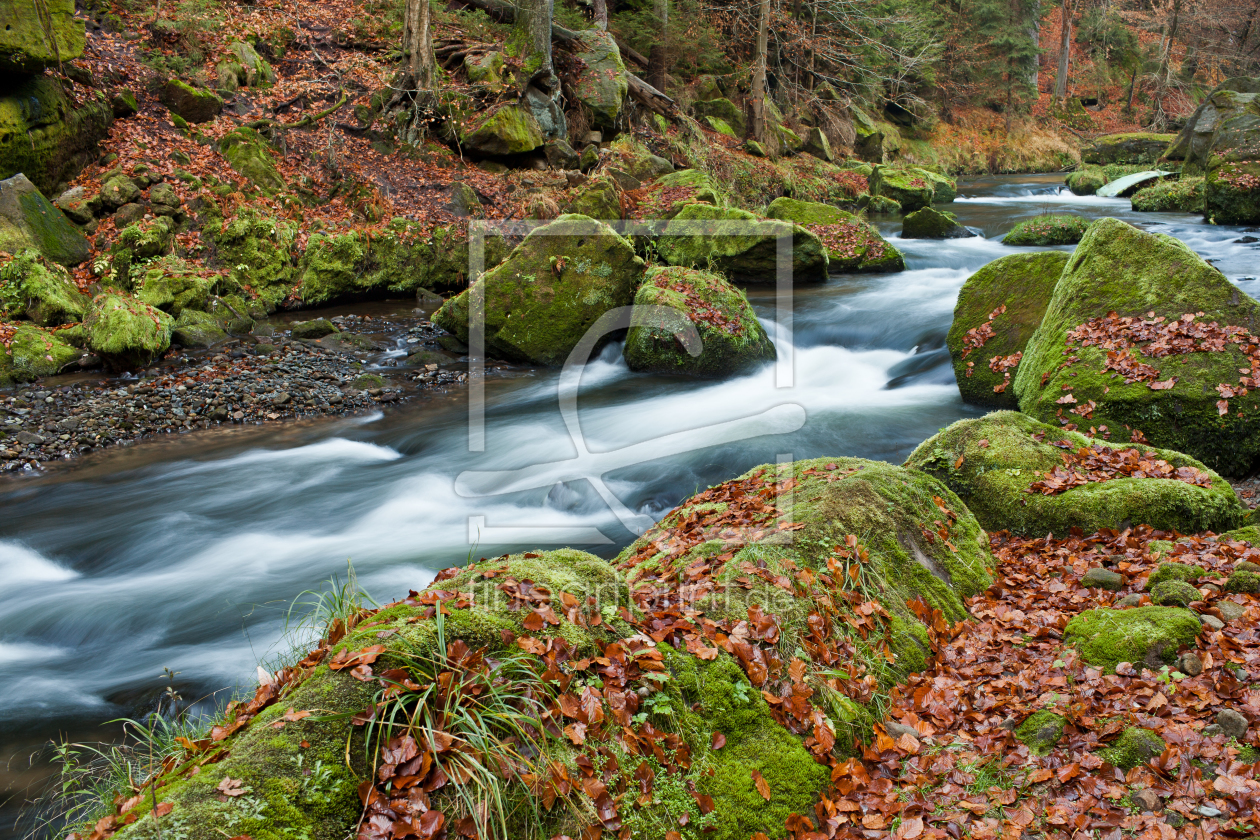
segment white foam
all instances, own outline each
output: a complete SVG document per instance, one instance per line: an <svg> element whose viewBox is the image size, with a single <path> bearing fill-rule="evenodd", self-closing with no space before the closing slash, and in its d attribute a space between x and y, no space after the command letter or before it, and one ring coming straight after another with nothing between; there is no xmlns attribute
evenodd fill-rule
<svg viewBox="0 0 1260 840"><path fill-rule="evenodd" d="M0 539L0 587L52 582L67 581L80 576L74 570L63 567L18 542Z"/></svg>

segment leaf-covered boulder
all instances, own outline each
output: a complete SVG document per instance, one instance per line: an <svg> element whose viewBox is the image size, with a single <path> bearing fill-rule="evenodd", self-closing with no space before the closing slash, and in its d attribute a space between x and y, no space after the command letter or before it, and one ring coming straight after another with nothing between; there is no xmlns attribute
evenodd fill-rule
<svg viewBox="0 0 1260 840"><path fill-rule="evenodd" d="M76 361L81 355L81 351L62 340L56 332L47 331L33 325L23 324L16 329L8 350L10 358L10 377L17 381L29 381L39 377L55 375Z"/></svg>
<svg viewBox="0 0 1260 840"><path fill-rule="evenodd" d="M41 326L49 327L82 320L90 299L81 292L65 269L40 257L37 252L28 249L20 252L0 269L0 312L10 318L24 317Z"/></svg>
<svg viewBox="0 0 1260 840"><path fill-rule="evenodd" d="M580 30L571 47L571 51L580 64L580 71L573 83L573 89L576 99L588 108L593 117L595 126L611 128L615 125L628 91L625 66L612 33L596 29Z"/></svg>
<svg viewBox="0 0 1260 840"><path fill-rule="evenodd" d="M90 251L89 243L80 230L36 188L34 184L22 173L0 181L0 251L15 253L27 249L33 249L50 261L63 265L77 265L86 259Z"/></svg>
<svg viewBox="0 0 1260 840"><path fill-rule="evenodd" d="M1134 211L1149 212L1203 213L1205 206L1205 179L1201 177L1185 177L1175 180L1164 180L1148 187L1142 188L1131 197L1131 206Z"/></svg>
<svg viewBox="0 0 1260 840"><path fill-rule="evenodd" d="M1101 168L1094 166L1089 166L1070 173L1064 181L1073 194L1080 196L1093 195L1101 188L1107 184L1108 179Z"/></svg>
<svg viewBox="0 0 1260 840"><path fill-rule="evenodd" d="M829 272L885 273L905 270L904 256L880 235L877 229L855 214L827 204L781 197L774 200L767 208L765 214L767 218L789 221L808 229L821 239L826 249Z"/></svg>
<svg viewBox="0 0 1260 840"><path fill-rule="evenodd" d="M910 213L933 204L934 182L925 172L917 169L900 169L889 167L876 167L869 179L869 189L872 195L884 196L898 202L903 213Z"/></svg>
<svg viewBox="0 0 1260 840"><path fill-rule="evenodd" d="M664 267L649 270L634 299L635 310L622 352L631 370L657 373L715 377L737 374L776 358L775 349L743 292L715 273L680 267Z"/></svg>
<svg viewBox="0 0 1260 840"><path fill-rule="evenodd" d="M707 173L701 170L687 169L663 175L646 188L636 210L636 217L643 220L652 221L673 219L685 206L697 203L716 205L720 204L719 192Z"/></svg>
<svg viewBox="0 0 1260 840"><path fill-rule="evenodd" d="M1152 163L1159 159L1176 136L1169 134L1130 132L1103 136L1098 138L1082 152L1082 160L1087 164L1141 164Z"/></svg>
<svg viewBox="0 0 1260 840"><path fill-rule="evenodd" d="M1073 214L1049 214L1035 217L1018 223L1002 240L1003 244L1015 246L1028 246L1043 247L1075 244L1079 242L1089 224L1089 220L1084 217Z"/></svg>
<svg viewBox="0 0 1260 840"><path fill-rule="evenodd" d="M1049 251L1029 254L1013 254L988 263L966 280L959 293L947 341L959 389L965 401L995 408L1017 408L1018 404L1011 383L1029 340L1040 324L1068 257L1066 252Z"/></svg>
<svg viewBox="0 0 1260 840"><path fill-rule="evenodd" d="M1103 668L1111 674L1120 662L1128 662L1137 666L1148 665L1154 670L1174 663L1179 649L1193 644L1201 629L1200 620L1190 610L1174 607L1150 606L1124 610L1102 608L1083 611L1068 622L1063 635L1064 643L1077 647L1086 662Z"/></svg>
<svg viewBox="0 0 1260 840"><path fill-rule="evenodd" d="M828 262L825 249L819 237L799 225L779 220L765 219L747 211L696 203L685 206L665 225L656 243L661 258L670 265L700 268L712 268L739 282L754 284L772 284L777 282L778 237L783 236L790 241L792 282L797 283L821 282L826 279Z"/></svg>
<svg viewBox="0 0 1260 840"><path fill-rule="evenodd" d="M494 354L502 358L560 367L591 326L608 310L631 304L643 276L644 262L636 256L630 243L605 224L581 215L566 215L533 231L502 263L481 276L473 288L484 295L486 347ZM448 301L433 316L434 323L467 342L470 290L465 291Z"/></svg>
<svg viewBox="0 0 1260 840"><path fill-rule="evenodd" d="M577 214L603 221L621 220L623 214L620 194L615 184L609 178L598 178L577 191L564 208L565 213Z"/></svg>
<svg viewBox="0 0 1260 840"><path fill-rule="evenodd" d="M1254 160L1238 161L1218 158L1214 155L1204 180L1204 212L1208 221L1214 224L1247 225L1260 223L1260 161ZM1260 129L1257 129L1257 141L1260 145Z"/></svg>
<svg viewBox="0 0 1260 840"><path fill-rule="evenodd" d="M166 313L131 297L106 292L94 298L84 320L89 348L115 368L131 370L142 368L151 363L169 348L174 320Z"/></svg>
<svg viewBox="0 0 1260 840"><path fill-rule="evenodd" d="M972 237L976 235L962 225L954 214L938 210L929 206L907 214L903 220L902 239L947 239Z"/></svg>
<svg viewBox="0 0 1260 840"><path fill-rule="evenodd" d="M1260 350L1260 306L1177 239L1141 231L1113 218L1094 222L1065 266L1041 324L1030 341L1013 383L1021 410L1046 422L1108 428L1114 439L1145 439L1154 445L1187 453L1224 475L1248 474L1260 453L1260 407L1252 378L1260 365L1252 356Z"/></svg>
<svg viewBox="0 0 1260 840"><path fill-rule="evenodd" d="M1226 481L1196 460L1180 453L1136 444L1113 443L1049 426L1017 412L1000 410L983 418L958 421L919 445L905 464L937 477L958 494L984 528L1028 536L1065 535L1074 527L1090 533L1106 528L1121 530L1131 525L1146 524L1158 529L1189 533L1210 530L1223 532L1245 523L1248 513Z"/></svg>

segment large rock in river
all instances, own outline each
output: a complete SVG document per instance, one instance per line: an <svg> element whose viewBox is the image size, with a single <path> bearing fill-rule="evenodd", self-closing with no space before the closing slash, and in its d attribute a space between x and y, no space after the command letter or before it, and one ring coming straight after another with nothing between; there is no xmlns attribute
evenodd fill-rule
<svg viewBox="0 0 1260 840"><path fill-rule="evenodd" d="M1092 224L1064 269L1041 324L1030 341L1013 383L1021 410L1047 422L1108 428L1114 439L1132 438L1189 454L1224 475L1245 475L1253 468L1260 451L1260 405L1255 388L1260 365L1260 306L1179 240L1142 231L1116 219L1101 219Z"/></svg>
<svg viewBox="0 0 1260 840"><path fill-rule="evenodd" d="M904 256L880 235L877 229L858 216L831 205L782 197L774 200L768 207L765 214L767 218L789 221L806 228L817 235L825 245L828 261L828 270L834 272L884 273L905 270Z"/></svg>
<svg viewBox="0 0 1260 840"><path fill-rule="evenodd" d="M1205 173L1204 212L1209 222L1220 224L1260 224L1260 79L1235 78L1227 80L1215 89L1193 114L1168 152L1168 157L1184 157L1184 172L1189 174Z"/></svg>
<svg viewBox="0 0 1260 840"><path fill-rule="evenodd" d="M796 283L821 282L826 279L828 264L826 251L820 238L803 227L788 222L765 219L747 211L701 204L692 204L684 207L665 225L656 243L659 254L667 264L719 270L735 281L753 284L774 284L777 280L778 237L782 236L790 240L792 281Z"/></svg>
<svg viewBox="0 0 1260 840"><path fill-rule="evenodd" d="M39 191L25 175L19 174L0 182L0 251L15 253L28 249L35 250L48 260L64 265L77 265L86 259L90 250L88 241L74 224Z"/></svg>
<svg viewBox="0 0 1260 840"><path fill-rule="evenodd" d="M174 319L164 312L130 297L111 293L97 295L92 302L84 322L88 335L88 347L116 368L135 370L148 365L169 348Z"/></svg>
<svg viewBox="0 0 1260 840"><path fill-rule="evenodd" d="M898 202L903 213L910 213L933 204L935 189L934 179L925 172L917 169L899 169L888 167L876 167L868 180L870 194L890 198Z"/></svg>
<svg viewBox="0 0 1260 840"><path fill-rule="evenodd" d="M535 230L501 264L482 275L473 286L485 294L485 344L491 353L502 358L560 367L591 326L608 310L631 304L643 276L644 262L634 254L631 244L605 224L583 216L569 214ZM470 289L447 301L433 316L434 323L466 342L468 338Z"/></svg>
<svg viewBox="0 0 1260 840"><path fill-rule="evenodd" d="M1016 411L1001 411L979 419L958 421L921 444L906 461L906 465L934 475L956 492L985 529L1038 537L1051 533L1061 537L1077 526L1088 534L1104 528L1119 530L1144 523L1157 529L1187 533L1231 530L1247 520L1248 510L1241 504L1229 483L1192 458L1173 451L1126 443L1114 444L1044 424Z"/></svg>
<svg viewBox="0 0 1260 840"><path fill-rule="evenodd" d="M1048 251L1029 254L1012 254L989 263L967 279L959 293L947 341L959 389L965 401L994 408L1018 408L1011 384L1028 342L1040 324L1068 256L1066 252Z"/></svg>
<svg viewBox="0 0 1260 840"><path fill-rule="evenodd" d="M1002 240L1003 244L1015 246L1029 246L1042 247L1075 244L1079 242L1089 224L1089 220L1081 216L1073 214L1047 214L1028 219L1017 224Z"/></svg>
<svg viewBox="0 0 1260 840"><path fill-rule="evenodd" d="M1096 139L1093 145L1082 151L1082 160L1087 164L1103 165L1108 164L1141 164L1152 163L1158 160L1173 139L1175 135L1136 132L1107 135Z"/></svg>
<svg viewBox="0 0 1260 840"><path fill-rule="evenodd" d="M776 358L776 351L743 292L715 273L680 267L650 269L634 299L635 309L623 351L627 364L632 370L714 377L736 374Z"/></svg>
<svg viewBox="0 0 1260 840"><path fill-rule="evenodd" d="M947 239L972 237L976 235L962 225L954 214L938 210L929 206L907 214L903 220L902 239Z"/></svg>

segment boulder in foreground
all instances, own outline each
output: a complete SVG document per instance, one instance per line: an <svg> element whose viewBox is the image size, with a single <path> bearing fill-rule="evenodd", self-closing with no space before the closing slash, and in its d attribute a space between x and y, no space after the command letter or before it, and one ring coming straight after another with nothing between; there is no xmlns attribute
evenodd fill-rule
<svg viewBox="0 0 1260 840"><path fill-rule="evenodd" d="M1201 628L1200 620L1190 611L1182 608L1151 606L1125 610L1101 608L1078 613L1067 625L1063 633L1064 643L1077 646L1086 662L1102 667L1110 674L1120 662L1128 662L1139 667L1144 665L1156 671L1175 662L1179 648L1193 644Z"/></svg>
<svg viewBox="0 0 1260 840"><path fill-rule="evenodd" d="M131 297L112 293L106 293L97 296L92 302L84 321L88 336L88 346L115 368L133 370L144 367L151 363L169 348L174 320L170 315Z"/></svg>

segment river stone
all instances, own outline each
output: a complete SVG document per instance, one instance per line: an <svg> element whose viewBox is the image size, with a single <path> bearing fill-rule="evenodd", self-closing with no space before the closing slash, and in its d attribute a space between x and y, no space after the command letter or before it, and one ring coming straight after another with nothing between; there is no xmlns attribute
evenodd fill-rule
<svg viewBox="0 0 1260 840"><path fill-rule="evenodd" d="M858 216L830 205L781 197L774 200L768 207L765 214L767 218L789 221L807 228L820 237L826 247L829 272L891 272L905 270L904 256L880 235L877 229Z"/></svg>
<svg viewBox="0 0 1260 840"><path fill-rule="evenodd" d="M1046 247L1060 245L1069 245L1078 243L1088 227L1089 220L1082 216L1071 214L1049 214L1035 217L1018 223L1002 240L1003 244L1014 246L1025 246Z"/></svg>
<svg viewBox="0 0 1260 840"><path fill-rule="evenodd" d="M579 31L570 46L573 55L580 63L581 70L572 84L573 96L589 110L595 127L614 128L628 92L626 69L612 33L597 29L587 29Z"/></svg>
<svg viewBox="0 0 1260 840"><path fill-rule="evenodd" d="M1068 334L1091 319L1108 317L1112 312L1141 319L1150 311L1171 321L1189 313L1204 313L1195 320L1260 332L1260 306L1183 243L1168 236L1147 233L1113 218L1094 222L1064 268L1043 320L1030 340L1013 382L1021 410L1046 422L1073 421L1110 429L1113 437L1129 437L1131 428L1140 430L1153 445L1187 453L1225 475L1247 475L1260 454L1260 401L1255 390L1230 400L1228 414L1219 411L1217 384L1239 386L1239 369L1251 366L1238 344L1226 343L1224 350L1152 358L1141 354L1136 360L1155 369L1155 380L1174 383L1171 388L1153 391L1145 380L1126 385L1122 377L1098 373L1106 367L1107 350L1097 346L1075 346L1065 359ZM1088 420L1065 409L1089 405L1095 404Z"/></svg>
<svg viewBox="0 0 1260 840"><path fill-rule="evenodd" d="M959 391L966 402L994 408L1018 408L1018 403L1010 383L1022 362L1015 359L1016 354L1021 354L1042 320L1060 275L1069 258L1066 252L1049 251L1029 254L1012 254L990 262L969 277L960 290L947 340ZM968 343L978 342L983 337L976 333L970 338L968 332L982 329L986 323L994 334L972 349ZM1014 361L1015 365L1001 371L1002 361Z"/></svg>
<svg viewBox="0 0 1260 840"><path fill-rule="evenodd" d="M1085 587L1095 587L1117 592L1124 587L1126 581L1123 575L1105 568L1092 568L1081 577L1081 585Z"/></svg>
<svg viewBox="0 0 1260 840"><path fill-rule="evenodd" d="M1135 444L1112 444L1037 422L1027 415L1011 411L999 411L978 419L960 420L918 445L905 464L938 477L960 496L987 531L1007 530L1020 535L1041 537L1049 533L1064 537L1077 526L1087 534L1107 527L1120 531L1131 525L1146 524L1158 529L1192 533L1208 530L1222 532L1241 524L1249 514L1228 483L1199 462L1178 452ZM1062 466L1065 449L1054 445L1063 441L1074 451L1092 445L1137 449L1145 457L1168 461L1174 468L1189 467L1209 474L1212 486L1201 487L1173 479L1122 477L1086 483L1049 496L1029 489L1048 472Z"/></svg>
<svg viewBox="0 0 1260 840"><path fill-rule="evenodd" d="M875 168L873 174L868 180L868 187L871 194L890 198L898 202L903 213L908 214L931 205L933 201L934 189L932 180L924 173L915 169L901 169L880 166Z"/></svg>
<svg viewBox="0 0 1260 840"><path fill-rule="evenodd" d="M670 265L714 269L739 282L754 284L773 284L777 282L777 252L779 235L789 238L791 245L791 280L794 284L826 281L828 264L824 246L817 236L801 226L777 220L767 220L750 212L731 208L721 208L706 204L691 204L684 207L665 226L657 242L657 249L662 259Z"/></svg>
<svg viewBox="0 0 1260 840"><path fill-rule="evenodd" d="M1203 214L1205 206L1205 179L1201 177L1182 177L1176 180L1162 180L1150 186L1142 188L1131 197L1131 206L1134 211L1145 212L1170 212L1192 214Z"/></svg>
<svg viewBox="0 0 1260 840"><path fill-rule="evenodd" d="M1171 134L1144 133L1136 132L1107 135L1096 139L1093 144L1082 151L1082 160L1087 164L1103 165L1108 164L1143 164L1152 163L1159 159L1169 145L1176 137Z"/></svg>
<svg viewBox="0 0 1260 840"><path fill-rule="evenodd" d="M582 215L568 214L531 232L503 263L483 274L476 284L485 295L485 332L487 349L501 358L559 367L591 327L606 311L631 304L643 276L644 264L628 242L607 225ZM433 316L433 322L467 343L469 290L449 299Z"/></svg>
<svg viewBox="0 0 1260 840"><path fill-rule="evenodd" d="M218 116L223 107L223 101L212 91L195 88L177 79L169 79L162 92L162 101L172 113L191 123L200 123L209 121Z"/></svg>
<svg viewBox="0 0 1260 840"><path fill-rule="evenodd" d="M1079 196L1093 195L1108 183L1108 179L1101 168L1096 167L1086 167L1069 174L1064 181L1072 193Z"/></svg>
<svg viewBox="0 0 1260 840"><path fill-rule="evenodd" d="M628 367L634 371L711 377L730 376L775 359L776 351L743 292L715 273L679 267L668 267L649 270L634 299L635 310L623 351Z"/></svg>
<svg viewBox="0 0 1260 840"><path fill-rule="evenodd" d="M1216 606L1222 617L1225 622L1230 623L1236 621L1241 618L1246 614L1246 610L1242 605L1229 601L1217 601Z"/></svg>
<svg viewBox="0 0 1260 840"><path fill-rule="evenodd" d="M33 249L52 262L64 265L77 265L88 257L90 250L88 241L74 224L43 195L25 175L19 174L0 182L0 250L15 254L26 249Z"/></svg>
<svg viewBox="0 0 1260 840"><path fill-rule="evenodd" d="M901 235L903 239L947 239L972 237L976 235L962 225L954 214L937 210L932 207L924 207L906 215L903 220L903 226Z"/></svg>
<svg viewBox="0 0 1260 840"><path fill-rule="evenodd" d="M1173 607L1150 606L1124 610L1101 608L1081 612L1069 621L1063 633L1064 643L1076 646L1087 663L1104 668L1108 673L1113 673L1120 662L1144 664L1158 670L1161 666L1175 664L1179 647L1193 644L1201 628L1199 620L1190 610Z"/></svg>
<svg viewBox="0 0 1260 840"><path fill-rule="evenodd" d="M1204 667L1202 661L1196 653L1188 651L1180 655L1177 661L1177 670L1191 677L1196 676L1202 673Z"/></svg>
<svg viewBox="0 0 1260 840"><path fill-rule="evenodd" d="M1223 709L1216 715L1215 722L1227 737L1244 740L1249 727L1249 722L1247 718L1237 711L1230 709Z"/></svg>
<svg viewBox="0 0 1260 840"><path fill-rule="evenodd" d="M0 72L21 75L37 74L50 67L54 67L82 56L85 46L85 22L75 17L75 3L71 0L1 0L0 5Z"/></svg>
<svg viewBox="0 0 1260 840"><path fill-rule="evenodd" d="M174 320L164 312L130 297L112 293L106 293L97 296L92 302L84 321L88 334L88 347L115 368L133 370L147 366L169 348Z"/></svg>
<svg viewBox="0 0 1260 840"><path fill-rule="evenodd" d="M51 333L33 325L21 324L15 331L9 349L13 377L19 381L27 381L40 377L54 375L76 362L81 354L79 350L65 342L55 333Z"/></svg>
<svg viewBox="0 0 1260 840"><path fill-rule="evenodd" d="M294 338L315 340L339 331L333 323L325 318L319 318L315 320L294 322L291 328L291 333Z"/></svg>

